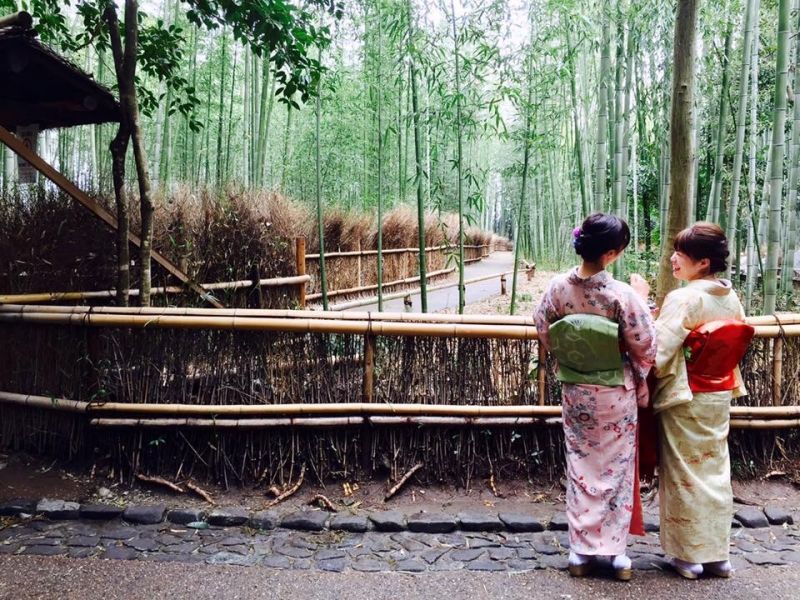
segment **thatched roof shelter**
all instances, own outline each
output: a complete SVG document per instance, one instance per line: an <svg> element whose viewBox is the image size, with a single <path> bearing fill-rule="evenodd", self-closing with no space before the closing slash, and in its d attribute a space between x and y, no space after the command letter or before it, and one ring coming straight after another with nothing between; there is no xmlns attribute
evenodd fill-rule
<svg viewBox="0 0 800 600"><path fill-rule="evenodd" d="M120 120L120 107L109 90L95 81L91 76L38 41L32 28L30 16L26 12L0 18L0 125L12 131L19 126L38 124L40 130L95 123L116 122Z"/></svg>

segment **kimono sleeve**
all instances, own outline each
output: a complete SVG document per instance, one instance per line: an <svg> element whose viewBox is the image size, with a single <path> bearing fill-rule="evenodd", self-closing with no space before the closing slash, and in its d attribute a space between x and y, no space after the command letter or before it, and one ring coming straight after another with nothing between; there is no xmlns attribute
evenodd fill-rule
<svg viewBox="0 0 800 600"><path fill-rule="evenodd" d="M680 353L682 356L682 347L688 335L698 324L698 313L701 303L698 298L693 298L679 290L679 294L674 292L666 296L662 306L659 317L655 323L658 347L656 358L656 375L660 377L669 363Z"/></svg>
<svg viewBox="0 0 800 600"><path fill-rule="evenodd" d="M737 398L748 395L739 366L737 365L734 370L734 374L736 386L732 391L732 397ZM746 321L746 314L737 296L735 298L738 305L738 313L736 318L742 321Z"/></svg>
<svg viewBox="0 0 800 600"><path fill-rule="evenodd" d="M556 287L556 281L551 281L540 302L534 314L534 320L537 330L539 341L545 348L550 349L549 336L549 325L560 317L555 297Z"/></svg>
<svg viewBox="0 0 800 600"><path fill-rule="evenodd" d="M633 290L629 290L625 301L621 306L622 313L619 321L621 325L623 342L636 377L638 381L645 381L648 373L655 362L656 354L656 335L654 321L646 304Z"/></svg>
<svg viewBox="0 0 800 600"><path fill-rule="evenodd" d="M677 290L666 297L656 324L657 349L655 371L657 382L654 403L656 412L675 405L691 401L693 396L689 387L687 371L682 349L683 343L690 332L697 325L702 302L698 297L689 295L683 290Z"/></svg>

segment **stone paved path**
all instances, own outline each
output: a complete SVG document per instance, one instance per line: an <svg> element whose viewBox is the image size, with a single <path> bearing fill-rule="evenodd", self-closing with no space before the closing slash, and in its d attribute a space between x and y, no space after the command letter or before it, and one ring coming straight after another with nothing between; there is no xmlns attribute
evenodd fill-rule
<svg viewBox="0 0 800 600"><path fill-rule="evenodd" d="M130 525L118 519L106 522L6 518L0 522L0 554L88 557L123 560L198 562L221 565L258 566L277 569L378 572L470 571L515 572L539 569L567 569L568 535L565 531L475 533L462 531L442 534L403 531L394 533L370 531L362 533L339 531L308 532L279 528L266 531L242 527L211 527L199 530L166 522L150 525ZM800 564L800 527L796 525L773 526L754 529L734 528L731 543L732 562L739 571L770 565ZM635 568L642 570L665 569L665 563L656 532L633 538L628 550Z"/></svg>

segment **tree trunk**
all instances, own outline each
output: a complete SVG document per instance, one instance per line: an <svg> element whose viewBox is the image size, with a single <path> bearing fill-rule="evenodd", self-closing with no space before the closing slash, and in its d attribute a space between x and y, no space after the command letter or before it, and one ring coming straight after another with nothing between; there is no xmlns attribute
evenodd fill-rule
<svg viewBox="0 0 800 600"><path fill-rule="evenodd" d="M777 59L771 154L771 172L767 174L770 181L770 191L767 262L765 276L764 314L772 314L776 311L777 289L777 276L781 237L781 205L782 199L786 109L786 87L789 57L789 38L790 0L780 0L778 18Z"/></svg>
<svg viewBox="0 0 800 600"><path fill-rule="evenodd" d="M423 171L421 141L422 133L421 129L418 98L416 65L414 56L415 52L413 41L415 27L412 12L411 0L407 0L408 30L408 49L410 69L412 107L414 127L414 137L417 192L417 215L419 250L419 267L421 312L427 312L426 250L424 196L423 198L423 182L425 175Z"/></svg>
<svg viewBox="0 0 800 600"><path fill-rule="evenodd" d="M595 178L594 211L603 211L606 195L606 166L608 158L608 93L607 89L610 66L610 28L608 17L604 17L603 31L601 51L601 65L599 77L600 78L598 94L598 135L595 162Z"/></svg>
<svg viewBox="0 0 800 600"><path fill-rule="evenodd" d="M731 241L737 233L738 219L739 192L742 168L747 112L747 106L749 75L753 41L753 22L757 17L757 8L758 0L747 0L743 37L743 57L740 71L739 100L736 121L737 129L730 199L728 205L728 213L726 226L726 237ZM726 277L730 278L732 261L730 261L726 273ZM741 275L737 271L737 278Z"/></svg>
<svg viewBox="0 0 800 600"><path fill-rule="evenodd" d="M698 5L697 0L679 0L676 17L673 58L674 67L673 76L670 134L671 143L670 156L670 192L668 200L668 222L666 239L662 239L656 295L659 306L668 292L677 287L677 281L672 275L670 260L673 241L678 232L687 226L689 218L688 211L692 172L692 155L691 114L693 110L694 78L694 58L696 51L696 44Z"/></svg>
<svg viewBox="0 0 800 600"><path fill-rule="evenodd" d="M725 42L723 60L723 70L719 106L713 182L709 196L709 201L706 214L706 220L715 223L719 223L724 151L728 105L727 99L730 68L731 26L729 25L725 35Z"/></svg>

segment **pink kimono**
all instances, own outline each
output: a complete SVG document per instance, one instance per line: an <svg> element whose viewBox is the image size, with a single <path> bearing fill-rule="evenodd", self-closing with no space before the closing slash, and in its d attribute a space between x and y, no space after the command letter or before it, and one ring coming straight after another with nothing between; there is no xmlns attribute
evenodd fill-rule
<svg viewBox="0 0 800 600"><path fill-rule="evenodd" d="M549 349L549 325L566 315L583 313L603 316L619 323L624 360L624 385L615 387L578 384L562 384L563 424L567 454L567 511L571 551L587 555L617 555L625 552L632 513L636 448L637 405L646 406L648 401L646 377L655 360L656 352L654 323L647 305L627 284L616 281L606 270L586 279L579 277L576 268L568 273L557 276L551 282L534 316L541 343Z"/></svg>

